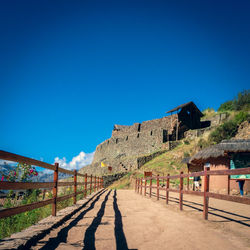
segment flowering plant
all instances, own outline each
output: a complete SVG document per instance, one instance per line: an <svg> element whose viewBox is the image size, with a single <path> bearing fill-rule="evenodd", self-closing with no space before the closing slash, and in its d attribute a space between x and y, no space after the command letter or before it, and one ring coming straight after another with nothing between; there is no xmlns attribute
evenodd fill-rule
<svg viewBox="0 0 250 250"><path fill-rule="evenodd" d="M38 174L38 173L35 168L35 167L32 166L24 163L18 163L18 165L12 170L7 174L2 173L1 181L5 181L16 182L16 181L25 182L30 181L33 176L37 176Z"/></svg>

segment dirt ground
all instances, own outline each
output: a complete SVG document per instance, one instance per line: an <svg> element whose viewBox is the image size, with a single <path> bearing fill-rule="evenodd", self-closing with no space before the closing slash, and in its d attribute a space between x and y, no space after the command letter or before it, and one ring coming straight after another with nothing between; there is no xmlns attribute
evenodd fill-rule
<svg viewBox="0 0 250 250"><path fill-rule="evenodd" d="M210 199L209 208L209 217L208 221L202 220L202 198L189 195L184 195L184 204L183 211L179 211L178 194L171 193L169 206L165 204L165 200L156 201L155 196L151 199L140 195L131 190L106 190L96 196L91 202L60 227L54 230L48 235L37 243L32 249L101 249L109 250L116 249L192 249L221 249L225 250L236 249L250 249L250 207L246 205L225 201Z"/></svg>

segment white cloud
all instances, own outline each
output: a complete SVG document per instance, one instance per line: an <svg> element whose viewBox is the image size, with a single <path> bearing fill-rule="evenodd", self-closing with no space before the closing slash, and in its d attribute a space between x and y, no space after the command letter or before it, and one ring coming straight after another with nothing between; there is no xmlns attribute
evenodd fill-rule
<svg viewBox="0 0 250 250"><path fill-rule="evenodd" d="M91 163L93 159L94 153L86 153L82 151L82 152L78 153L80 154L72 158L72 159L68 164L66 159L64 156L61 160L59 157L54 158L56 159L53 161L59 163L59 167L64 168L70 170L78 170L83 167Z"/></svg>

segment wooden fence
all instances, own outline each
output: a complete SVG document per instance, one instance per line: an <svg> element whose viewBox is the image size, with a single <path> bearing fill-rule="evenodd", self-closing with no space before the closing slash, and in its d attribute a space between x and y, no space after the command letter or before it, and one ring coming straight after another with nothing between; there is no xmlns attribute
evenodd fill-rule
<svg viewBox="0 0 250 250"><path fill-rule="evenodd" d="M170 176L169 174L166 176L156 176L144 178L136 178L135 191L143 196L143 188L144 190L144 196L148 195L147 194L147 187L149 190L148 194L150 198L152 195L152 189L156 189L156 196L159 201L159 191L162 190L166 192L165 195L166 205L169 201L169 192L174 192L179 193L179 206L181 211L183 208L183 194L188 194L202 196L204 200L203 201L203 218L207 220L208 218L208 213L209 197L224 200L241 203L245 204L250 205L250 198L228 195L213 193L209 192L209 186L210 180L209 176L214 175L233 175L250 174L250 167L246 168L237 169L229 170L218 170L210 171L209 168L206 168L205 171L188 174L184 174L181 171L180 175ZM187 177L188 188L189 186L189 177L194 177L197 176L204 176L204 188L203 192L199 191L193 191L189 190L184 190L183 185L183 179ZM169 183L170 185L170 179L179 179L180 183L179 185L179 189L171 189ZM165 187L160 187L160 180L166 180L166 184ZM152 180L156 180L156 185L152 185Z"/></svg>
<svg viewBox="0 0 250 250"><path fill-rule="evenodd" d="M28 211L45 206L52 203L52 215L56 217L56 208L57 202L63 201L72 198L75 205L77 200L77 195L82 194L86 197L88 192L91 193L103 188L103 178L90 175L77 173L77 171L72 171L62 168L60 168L58 162L53 165L26 157L3 151L0 150L0 159L2 159L32 165L42 167L54 171L54 182L18 182L0 181L0 190L16 190L35 189L40 188L53 189L53 198L29 204L6 209L0 210L0 218L4 218ZM74 193L58 197L58 186L74 186ZM59 172L68 174L74 176L74 182L64 182L58 181L58 174ZM77 177L83 177L85 182L77 182ZM77 191L77 186L81 186L85 187L83 191Z"/></svg>

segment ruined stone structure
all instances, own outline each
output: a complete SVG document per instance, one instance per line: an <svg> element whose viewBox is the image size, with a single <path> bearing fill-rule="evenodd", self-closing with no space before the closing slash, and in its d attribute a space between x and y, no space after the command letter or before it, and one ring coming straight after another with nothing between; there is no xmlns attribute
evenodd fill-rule
<svg viewBox="0 0 250 250"><path fill-rule="evenodd" d="M92 165L98 167L102 162L113 167L114 171L127 170L138 168L139 164L138 159L142 156L154 153L163 150L168 150L171 146L171 142L178 140L183 138L185 132L191 129L198 129L211 125L207 122L201 122L200 119L203 115L193 102L189 102L167 112L172 114L171 115L158 119L151 120L140 123L136 123L130 126L118 125L114 125L112 133L112 137L106 140L97 146ZM176 112L175 115L171 113Z"/></svg>

